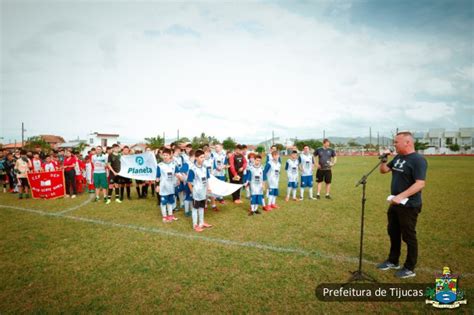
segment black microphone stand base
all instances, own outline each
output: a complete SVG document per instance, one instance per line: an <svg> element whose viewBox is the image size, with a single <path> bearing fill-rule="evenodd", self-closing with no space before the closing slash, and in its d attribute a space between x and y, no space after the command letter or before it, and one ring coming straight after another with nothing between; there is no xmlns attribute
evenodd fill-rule
<svg viewBox="0 0 474 315"><path fill-rule="evenodd" d="M376 279L360 270L355 270L357 271L350 271L348 272L352 274L346 283L347 284L354 282L362 281L375 282L376 284L377 280Z"/></svg>

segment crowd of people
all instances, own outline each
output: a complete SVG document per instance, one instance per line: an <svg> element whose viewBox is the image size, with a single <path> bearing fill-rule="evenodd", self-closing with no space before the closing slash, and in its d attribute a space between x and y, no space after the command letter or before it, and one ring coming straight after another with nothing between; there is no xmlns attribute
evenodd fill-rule
<svg viewBox="0 0 474 315"><path fill-rule="evenodd" d="M62 149L45 152L39 148L31 151L21 150L9 151L0 149L0 181L4 192L18 193L19 199L30 197L27 173L63 171L65 180L65 198L73 198L82 193L95 193L95 202L99 201L102 194L105 204L110 204L113 200L118 203L122 203L125 195L130 201L133 182L139 199L145 199L150 194L157 197L157 202L161 209L163 222L171 222L177 220L173 213L183 207L186 216L193 217L193 228L198 231L211 226L204 221L204 211L209 203L213 211L218 211L217 203L225 204L223 196L217 196L208 191L208 180L211 174L220 180L243 185L243 190L251 203L249 215L261 214L259 206L266 212L279 207L276 202L279 195L280 172L283 166L281 158L276 146L272 146L270 151L265 157L255 152L249 152L246 145L236 145L234 150L224 151L222 144L218 143L213 146L205 145L194 151L191 144L173 143L156 150L146 149L156 155L158 164L156 181L133 180L119 175L122 155L143 153L141 150L132 150L127 146L121 147L117 144L104 148L100 146L93 148L84 155L71 149ZM295 148L286 162L284 169L287 173L288 183L285 201L299 201L304 199L304 193L307 189L309 199L319 199L322 183L326 183L326 198L330 199L331 168L336 162L335 151L330 148L329 140L325 139L322 147L311 153L307 145L300 154ZM232 193L232 201L237 204L241 204L241 188ZM317 195L313 197L313 172L316 167ZM298 186L300 190L300 197L296 198Z"/></svg>
<svg viewBox="0 0 474 315"><path fill-rule="evenodd" d="M222 181L243 185L232 194L233 203L241 204L241 190L250 201L249 216L261 214L259 207L265 212L278 208L277 199L279 195L280 174L283 168L287 174L287 190L285 200L299 201L304 199L304 193L307 188L309 199L321 199L322 183L326 184L325 198L331 199L330 190L332 178L332 167L337 163L336 155L328 139L323 139L323 146L312 153L306 144L302 151L293 150L283 167L281 158L276 146L272 146L270 152L264 156L256 152L249 152L246 145L236 145L234 150L224 151L221 143L216 143L212 149L208 144L194 151L191 144L174 143L154 151L158 163L156 180L147 181L135 180L135 187L139 199L147 198L149 190L156 198L161 211L162 221L166 223L179 220L173 213L182 208L186 217L191 217L194 231L200 232L213 226L204 221L204 212L209 203L214 211L218 211L217 203L224 204L224 197L213 193L209 185L211 175ZM104 149L99 146L90 150L84 157L80 153L65 149L47 153L38 148L33 151L19 150L14 151L0 150L0 181L4 192L19 193L19 199L29 198L28 173L59 171L64 171L66 198L75 198L77 194L85 192L95 193L95 201L99 202L101 193L106 204L111 204L113 193L115 202L122 203L125 191L127 199L131 199L132 179L120 176L121 156L143 153L139 150L133 151L128 147L115 144ZM376 267L382 270L397 269L396 276L402 278L414 277L418 251L416 233L417 216L421 211L421 191L425 185L427 166L426 159L415 151L413 135L409 132L398 132L394 142L397 154L392 161L387 162L388 150L381 158L380 173L392 173L390 206L388 210L388 231L391 243L388 259ZM399 264L401 239L407 243L407 259L402 269ZM313 197L313 174L317 183L317 195ZM296 198L299 187L301 196Z"/></svg>

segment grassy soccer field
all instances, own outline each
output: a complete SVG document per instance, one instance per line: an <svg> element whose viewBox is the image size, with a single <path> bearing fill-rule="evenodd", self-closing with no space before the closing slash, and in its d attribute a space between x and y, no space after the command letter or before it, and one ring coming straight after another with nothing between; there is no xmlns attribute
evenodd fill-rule
<svg viewBox="0 0 474 315"><path fill-rule="evenodd" d="M0 194L0 313L35 312L142 312L237 312L346 313L430 311L435 309L418 302L392 303L362 303L320 302L315 298L314 289L321 282L345 282L349 275L348 271L357 269L361 189L354 186L359 177L377 163L377 158L361 157L339 157L333 172L332 200L308 200L285 203L281 195L278 200L281 208L255 217L247 216L248 202L238 206L228 202L217 212L206 211L206 220L215 227L198 234L191 229L190 219L178 212L179 221L169 224L161 223L155 199L125 201L121 204L88 203L89 196L84 195L74 200L18 200L16 195ZM474 253L472 214L474 201L473 186L474 170L472 157L429 157L427 185L423 193L424 205L418 221L419 257L417 277L403 282L434 282L434 274L447 264L455 274L464 274L459 286L465 290L469 305L460 306L462 311L472 310L474 287L473 263ZM390 175L373 174L368 181L364 257L364 270L381 282L399 282L391 272L376 271L374 265L387 257L389 240L386 231L386 198L389 193ZM286 178L283 174L280 194L286 194ZM402 260L407 251L403 245Z"/></svg>

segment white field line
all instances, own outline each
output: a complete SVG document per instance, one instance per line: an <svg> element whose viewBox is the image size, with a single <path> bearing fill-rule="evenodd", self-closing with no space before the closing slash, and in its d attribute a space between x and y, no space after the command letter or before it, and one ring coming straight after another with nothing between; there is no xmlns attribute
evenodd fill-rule
<svg viewBox="0 0 474 315"><path fill-rule="evenodd" d="M59 212L52 212L5 205L0 205L0 208L6 208L31 213L43 216L63 218L79 222L82 222L105 226L139 231L147 233L159 234L169 236L193 240L197 240L230 246L243 247L263 250L280 253L296 254L303 256L353 263L358 263L358 257L353 257L341 255L324 254L318 251L310 251L298 248L282 247L253 242L242 242L205 236L196 234L191 234L151 227L146 227L137 225L117 223L97 219L80 217L63 214L71 210L72 208ZM421 267L415 270L433 274L441 272L437 269ZM377 265L378 263L363 259L363 263L373 266ZM470 273L462 273L462 277L472 277L474 274ZM75 207L75 210L80 207Z"/></svg>
<svg viewBox="0 0 474 315"><path fill-rule="evenodd" d="M90 195L87 200L78 205L67 209L59 212L56 213L58 214L63 214L68 213L72 211L76 210L84 206L89 203L95 198L95 193L94 195Z"/></svg>

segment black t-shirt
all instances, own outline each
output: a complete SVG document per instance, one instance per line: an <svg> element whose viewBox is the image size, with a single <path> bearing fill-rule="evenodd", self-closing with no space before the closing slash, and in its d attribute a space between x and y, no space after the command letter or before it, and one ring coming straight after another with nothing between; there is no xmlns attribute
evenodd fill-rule
<svg viewBox="0 0 474 315"><path fill-rule="evenodd" d="M108 162L111 166L114 171L116 172L120 172L121 163L120 162L120 154L115 155L115 154L112 153L108 155Z"/></svg>
<svg viewBox="0 0 474 315"><path fill-rule="evenodd" d="M329 148L325 149L324 147L320 147L322 148L318 148L314 153L314 157L318 157L318 161L320 166L320 169L325 170L330 170L331 168L330 161L331 163L331 158L335 157L336 155L335 151L333 149Z"/></svg>
<svg viewBox="0 0 474 315"><path fill-rule="evenodd" d="M393 195L397 195L404 191L414 184L416 180L425 180L427 169L427 162L423 156L415 152L407 155L397 155L386 165L392 170L391 193ZM415 194L409 197L408 203L404 206L411 207L418 207L422 205L421 190Z"/></svg>

